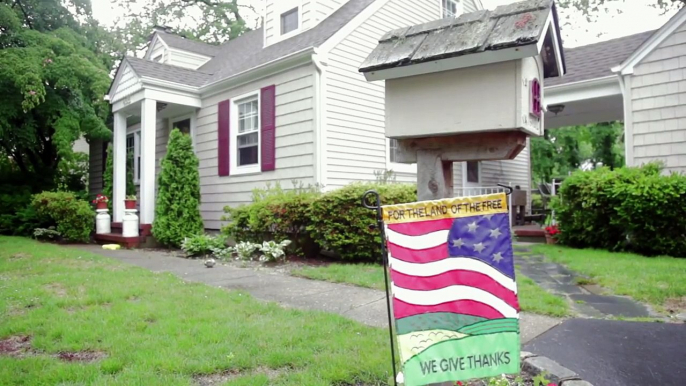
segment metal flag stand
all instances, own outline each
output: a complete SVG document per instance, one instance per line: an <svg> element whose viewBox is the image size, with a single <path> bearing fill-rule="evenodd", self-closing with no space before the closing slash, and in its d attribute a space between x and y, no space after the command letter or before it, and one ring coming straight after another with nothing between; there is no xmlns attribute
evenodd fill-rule
<svg viewBox="0 0 686 386"><path fill-rule="evenodd" d="M376 224L370 225L370 228L378 227L381 238L381 247L382 259L384 266L384 273L386 297L388 323L389 329L389 335L393 373L393 384L397 386L397 374L395 354L395 340L393 330L393 319L391 305L391 294L389 282L388 271L390 269L386 247L386 242L385 229L383 221L382 209L380 199L380 195L374 190L368 190L363 194L362 201L362 206L368 209L376 211ZM514 189L510 186L502 184L496 184L506 190L505 195L510 196Z"/></svg>
<svg viewBox="0 0 686 386"><path fill-rule="evenodd" d="M365 192L362 198L362 204L365 208L376 211L376 225L370 225L371 228L376 227L379 229L381 240L381 247L382 259L384 266L384 273L386 297L388 323L393 373L393 382L395 386L397 386L397 374L395 354L395 341L393 331L393 321L391 309L391 297L389 283L388 272L389 266L388 257L386 249L386 239L379 193L374 190L370 190ZM369 203L373 201L373 205Z"/></svg>

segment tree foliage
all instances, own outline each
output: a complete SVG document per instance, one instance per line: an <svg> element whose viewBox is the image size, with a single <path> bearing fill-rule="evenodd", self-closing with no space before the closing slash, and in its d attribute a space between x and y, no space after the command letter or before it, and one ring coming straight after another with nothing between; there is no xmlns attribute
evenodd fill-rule
<svg viewBox="0 0 686 386"><path fill-rule="evenodd" d="M567 175L581 168L588 169L594 169L601 166L606 166L613 169L624 165L624 154L623 125L619 122L607 122L582 126L575 126L546 130L543 137L532 138L532 167L535 181L549 181L553 178Z"/></svg>
<svg viewBox="0 0 686 386"><path fill-rule="evenodd" d="M152 230L153 235L157 240L165 245L179 247L185 238L193 235L202 234L204 227L200 213L200 187L198 166L199 162L193 150L191 138L175 128L171 132L168 144L167 152L161 162L161 169L158 180L158 187L157 200L155 208L155 218Z"/></svg>
<svg viewBox="0 0 686 386"><path fill-rule="evenodd" d="M61 158L71 154L74 142L81 137L92 138L108 138L110 133L105 124L109 111L109 106L103 98L109 86L110 81L104 61L90 49L87 38L75 31L79 9L89 10L89 3L74 1L76 15L67 15L68 10L55 1L22 1L13 2L11 6L4 2L0 3L0 92L3 96L3 102L0 106L0 146L22 172L39 177L44 180L46 185L55 185L54 177Z"/></svg>
<svg viewBox="0 0 686 386"><path fill-rule="evenodd" d="M556 3L560 8L570 8L578 10L585 16L588 21L593 21L596 15L602 12L608 12L611 5L621 3L633 2L637 0L557 0ZM682 7L686 4L686 0L651 0L646 4L654 6L666 12L673 9Z"/></svg>
<svg viewBox="0 0 686 386"><path fill-rule="evenodd" d="M170 27L175 33L187 38L213 44L217 44L239 36L250 29L244 17L245 12L255 16L255 10L250 6L238 4L238 0L139 0L113 0L113 3L125 10L125 16L118 22L114 32L118 41L122 43L122 55L134 55L143 48L148 42L154 26L163 26Z"/></svg>
<svg viewBox="0 0 686 386"><path fill-rule="evenodd" d="M106 151L106 161L105 172L103 176L104 184L102 194L109 198L108 208L111 212L113 209L113 182L114 178L113 173L113 162L112 145L109 144ZM134 167L133 154L130 152L127 153L126 178L126 189L125 194L128 196L136 195L136 187L134 181Z"/></svg>

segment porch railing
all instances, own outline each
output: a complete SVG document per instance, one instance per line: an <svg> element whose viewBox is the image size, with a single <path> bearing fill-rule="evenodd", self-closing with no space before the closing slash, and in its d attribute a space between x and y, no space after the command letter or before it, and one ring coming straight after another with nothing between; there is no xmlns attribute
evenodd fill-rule
<svg viewBox="0 0 686 386"><path fill-rule="evenodd" d="M466 197L471 196L491 194L505 192L508 190L506 188L499 186L485 186L483 187L455 187L453 191L454 197ZM508 207L512 212L512 205L511 196L507 196L508 203ZM512 226L513 220L511 212L509 218L510 222L510 226ZM505 185L512 186L510 182Z"/></svg>

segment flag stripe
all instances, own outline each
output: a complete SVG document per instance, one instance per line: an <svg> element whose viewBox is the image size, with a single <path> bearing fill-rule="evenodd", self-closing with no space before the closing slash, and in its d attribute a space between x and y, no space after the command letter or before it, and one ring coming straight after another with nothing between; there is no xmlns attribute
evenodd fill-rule
<svg viewBox="0 0 686 386"><path fill-rule="evenodd" d="M391 277L394 285L406 289L424 291L431 291L446 288L456 284L473 287L490 293L496 296L515 309L519 309L516 293L506 288L490 277L484 274L478 272L459 270L448 271L434 276L422 277L412 276L391 269Z"/></svg>
<svg viewBox="0 0 686 386"><path fill-rule="evenodd" d="M400 246L389 241L387 244L389 252L394 258L411 263L425 263L434 262L446 259L448 252L446 247L446 243L427 249L421 250L417 250Z"/></svg>
<svg viewBox="0 0 686 386"><path fill-rule="evenodd" d="M458 314L446 312L438 312L434 313L427 313L408 317L396 320L396 333L400 335L411 332L436 329L440 329L453 331L457 331L464 327L476 324L485 320L484 318L468 315Z"/></svg>
<svg viewBox="0 0 686 386"><path fill-rule="evenodd" d="M454 219L452 218L447 218L445 219L434 220L422 222L421 226L417 226L417 223L406 223L388 224L387 229L392 231L398 233L410 236L417 236L433 232L444 230L449 230L452 226Z"/></svg>
<svg viewBox="0 0 686 386"><path fill-rule="evenodd" d="M483 290L463 285L456 285L432 291L416 291L398 287L394 283L393 288L393 294L395 298L404 302L410 305L421 306L433 306L463 300L469 300L481 303L489 306L495 310L504 317L512 318L518 316L518 312L516 308L508 304L503 300L492 294ZM471 313L460 310L459 313Z"/></svg>
<svg viewBox="0 0 686 386"><path fill-rule="evenodd" d="M389 242L401 247L407 248L411 248L415 250L424 250L440 246L447 246L447 244L449 229L445 229L419 235L411 236L396 232L389 228L386 235Z"/></svg>
<svg viewBox="0 0 686 386"><path fill-rule="evenodd" d="M469 300L459 300L436 305L426 305L420 306L409 304L397 298L393 300L393 311L396 319L398 319L420 314L439 312L449 312L491 319L496 319L504 317L502 314L492 307L477 301Z"/></svg>
<svg viewBox="0 0 686 386"><path fill-rule="evenodd" d="M458 270L478 272L487 276L495 281L502 286L517 294L517 288L515 280L505 275L491 266L477 259L462 257L456 257L446 258L438 261L422 264L403 261L396 258L392 255L390 259L390 265L391 269L397 272L408 275L422 277L436 276L449 271Z"/></svg>

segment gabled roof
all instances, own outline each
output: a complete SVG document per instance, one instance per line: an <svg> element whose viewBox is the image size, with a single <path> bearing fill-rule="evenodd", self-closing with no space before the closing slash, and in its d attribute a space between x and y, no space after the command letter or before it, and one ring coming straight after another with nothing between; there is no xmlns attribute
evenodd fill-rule
<svg viewBox="0 0 686 386"><path fill-rule="evenodd" d="M201 71L214 73L209 83L217 82L258 66L311 47L317 47L326 41L335 33L371 4L375 0L350 0L313 28L287 39L267 47L263 47L263 28L245 34L239 38L228 41L220 46L220 52L211 60L200 68Z"/></svg>
<svg viewBox="0 0 686 386"><path fill-rule="evenodd" d="M195 87L201 86L207 82L211 75L200 71L173 66L139 58L130 57L126 57L124 61L128 63L139 77L145 77L172 82Z"/></svg>
<svg viewBox="0 0 686 386"><path fill-rule="evenodd" d="M565 49L565 54L567 65L567 74L561 78L553 78L545 80L545 87L578 82L586 80L601 78L613 75L612 68L625 60L644 42L656 31L648 31L640 33L606 41L579 47Z"/></svg>
<svg viewBox="0 0 686 386"><path fill-rule="evenodd" d="M545 76L560 76L564 69L564 56L558 36L556 11L552 0L529 0L497 7L494 11L484 10L463 14L456 18L447 18L409 27L397 29L389 32L382 37L378 45L361 66L360 71L366 73L459 57L515 48L534 47L533 53L526 56L543 55L543 61L546 66ZM502 60L512 60L508 56L504 55ZM549 33L551 26L557 34ZM522 51L518 50L517 55L521 55ZM475 62L469 65L480 64Z"/></svg>
<svg viewBox="0 0 686 386"><path fill-rule="evenodd" d="M672 18L659 29L650 36L627 58L620 64L611 70L616 73L620 72L624 75L633 73L634 66L641 62L642 60L657 48L670 36L682 26L686 21L686 8L681 8Z"/></svg>
<svg viewBox="0 0 686 386"><path fill-rule="evenodd" d="M160 38L171 48L190 52L212 57L216 55L219 50L219 46L213 45L198 41L188 39L174 34L157 31L156 34Z"/></svg>
<svg viewBox="0 0 686 386"><path fill-rule="evenodd" d="M127 56L121 64L128 61L138 76L152 78L195 87L201 87L227 79L233 76L306 49L317 47L326 41L376 0L350 0L336 11L313 28L290 38L264 48L263 28L248 32L219 46L215 46L190 40L158 30L156 34L170 47L193 52L213 57L197 70L188 69L170 65ZM116 76L113 83L117 81Z"/></svg>

